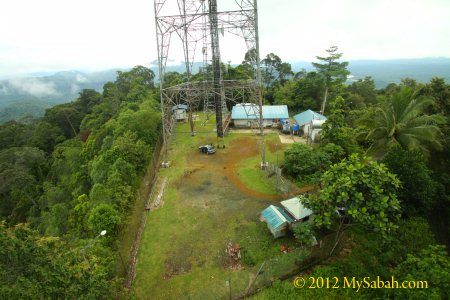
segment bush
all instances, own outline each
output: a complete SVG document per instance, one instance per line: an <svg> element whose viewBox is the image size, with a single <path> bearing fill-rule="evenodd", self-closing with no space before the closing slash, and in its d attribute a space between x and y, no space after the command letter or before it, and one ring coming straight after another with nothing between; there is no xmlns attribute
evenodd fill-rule
<svg viewBox="0 0 450 300"><path fill-rule="evenodd" d="M121 220L119 214L115 208L108 204L100 204L92 209L90 213L89 220L89 225L92 231L97 234L101 232L102 230L106 230L110 238L114 236L117 232L118 226Z"/></svg>
<svg viewBox="0 0 450 300"><path fill-rule="evenodd" d="M299 224L297 224L294 228L294 232L295 238L299 241L302 246L311 246L313 242L314 236L312 226L313 225L309 222L303 222Z"/></svg>
<svg viewBox="0 0 450 300"><path fill-rule="evenodd" d="M295 178L302 183L314 183L318 182L323 173L333 164L337 163L343 158L345 154L344 150L340 146L330 143L322 147L315 149L303 144L294 143L291 148L285 151L285 161L284 168L287 174Z"/></svg>
<svg viewBox="0 0 450 300"><path fill-rule="evenodd" d="M422 215L423 211L428 212L432 209L435 203L436 195L436 184L431 177L431 172L426 165L426 160L419 150L404 150L401 146L397 145L390 148L383 161L391 171L397 175L402 184L398 197L402 202L404 209L404 213L409 216L416 215Z"/></svg>

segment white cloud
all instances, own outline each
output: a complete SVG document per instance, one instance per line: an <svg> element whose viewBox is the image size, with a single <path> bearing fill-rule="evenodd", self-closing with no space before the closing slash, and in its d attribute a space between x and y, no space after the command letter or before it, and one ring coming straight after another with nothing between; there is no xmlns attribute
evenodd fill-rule
<svg viewBox="0 0 450 300"><path fill-rule="evenodd" d="M80 87L77 85L73 83L71 85L71 93L74 94L80 91Z"/></svg>
<svg viewBox="0 0 450 300"><path fill-rule="evenodd" d="M44 82L37 78L21 78L17 79L8 80L9 85L14 89L19 92L28 94L39 97L46 96L55 96L59 94L57 91L53 82Z"/></svg>
<svg viewBox="0 0 450 300"><path fill-rule="evenodd" d="M4 84L0 84L0 95L8 95L9 93L8 89L7 88Z"/></svg>
<svg viewBox="0 0 450 300"><path fill-rule="evenodd" d="M87 78L79 74L77 74L76 77L76 81L80 83L86 82L87 80Z"/></svg>

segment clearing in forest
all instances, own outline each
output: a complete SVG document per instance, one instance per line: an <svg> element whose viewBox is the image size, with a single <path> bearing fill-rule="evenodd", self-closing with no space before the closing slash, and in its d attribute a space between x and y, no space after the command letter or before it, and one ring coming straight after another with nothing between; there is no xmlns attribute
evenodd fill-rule
<svg viewBox="0 0 450 300"><path fill-rule="evenodd" d="M233 297L244 294L251 284L256 286L289 272L295 268L295 261L305 253L299 248L287 254L280 253L281 244L294 248L294 241L290 238L274 239L264 223L259 222L259 213L270 204L278 205L280 201L290 195L280 195L275 188L275 176L269 177L268 173L259 169L260 157L260 137L254 134L230 133L225 139L226 149L218 149L214 155L205 155L198 151L198 146L216 141L215 135L211 130L212 124L197 129L211 133L199 133L193 137L186 134L172 135L169 147L170 168L159 170L157 186L164 178L168 178L162 206L150 212L142 239L137 262L136 277L133 284L134 294L140 299L217 299L228 298L230 294L230 285ZM266 134L266 160L270 163L282 162L284 150L288 146L281 144L277 133ZM241 247L241 259L237 262L227 256L225 247L229 241ZM258 269L265 260L264 272L253 282ZM179 124L177 130L188 131L187 124ZM299 192L294 186L290 186L291 195Z"/></svg>

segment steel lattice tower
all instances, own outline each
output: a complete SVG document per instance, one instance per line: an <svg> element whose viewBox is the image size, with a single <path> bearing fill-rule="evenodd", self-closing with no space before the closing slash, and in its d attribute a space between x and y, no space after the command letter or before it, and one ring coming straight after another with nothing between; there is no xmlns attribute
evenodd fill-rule
<svg viewBox="0 0 450 300"><path fill-rule="evenodd" d="M162 111L164 163L167 163L167 146L169 138L174 129L176 123L172 109L173 105L184 104L188 105L188 116L191 126L191 133L195 132L191 113L202 108L204 112L205 123L215 113L217 137L219 145L223 144L223 138L231 117L229 111L232 105L239 104L243 106L247 116L255 120L261 135L261 166L265 167L264 136L264 129L262 115L261 80L258 32L257 0L221 0L221 5L224 1L233 8L225 11L218 10L217 0L154 0L154 5L157 43L159 70L161 106ZM253 80L223 80L223 73L220 52L220 41L219 34L229 33L242 38L245 43L253 73ZM174 86L166 86L165 81L166 69L172 37L178 38L182 45L186 71L185 82ZM201 80L193 78L193 66L197 51L201 51L203 63Z"/></svg>

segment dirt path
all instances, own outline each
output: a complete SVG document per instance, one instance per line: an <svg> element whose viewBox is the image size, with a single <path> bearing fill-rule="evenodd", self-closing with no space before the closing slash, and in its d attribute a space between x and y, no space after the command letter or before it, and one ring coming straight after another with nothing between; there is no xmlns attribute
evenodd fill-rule
<svg viewBox="0 0 450 300"><path fill-rule="evenodd" d="M224 172L228 179L244 194L253 198L272 200L278 200L283 199L283 195L274 195L262 193L251 189L250 187L241 182L238 176L237 170L240 162L245 159L259 155L259 145L257 140L253 138L241 138L243 139L234 140L230 145L228 149L229 153L224 159L225 166L224 168Z"/></svg>
<svg viewBox="0 0 450 300"><path fill-rule="evenodd" d="M190 165L192 169L188 173L195 172L199 170L208 171L219 174L223 174L231 184L237 188L244 195L255 199L275 201L285 199L289 197L293 197L303 192L308 192L314 190L315 186L310 186L299 188L292 184L289 193L276 195L263 193L255 190L241 181L238 174L239 167L241 162L246 159L260 156L260 147L259 140L251 136L234 139L227 147L225 150L220 150L213 156L206 156L195 150L190 156ZM268 142L267 145L270 151L277 151L279 146L273 142ZM186 184L185 179L182 184Z"/></svg>
<svg viewBox="0 0 450 300"><path fill-rule="evenodd" d="M279 134L279 138L281 143L286 144L291 144L295 142L299 143L306 144L306 139L303 138L298 136L294 136L282 134Z"/></svg>

